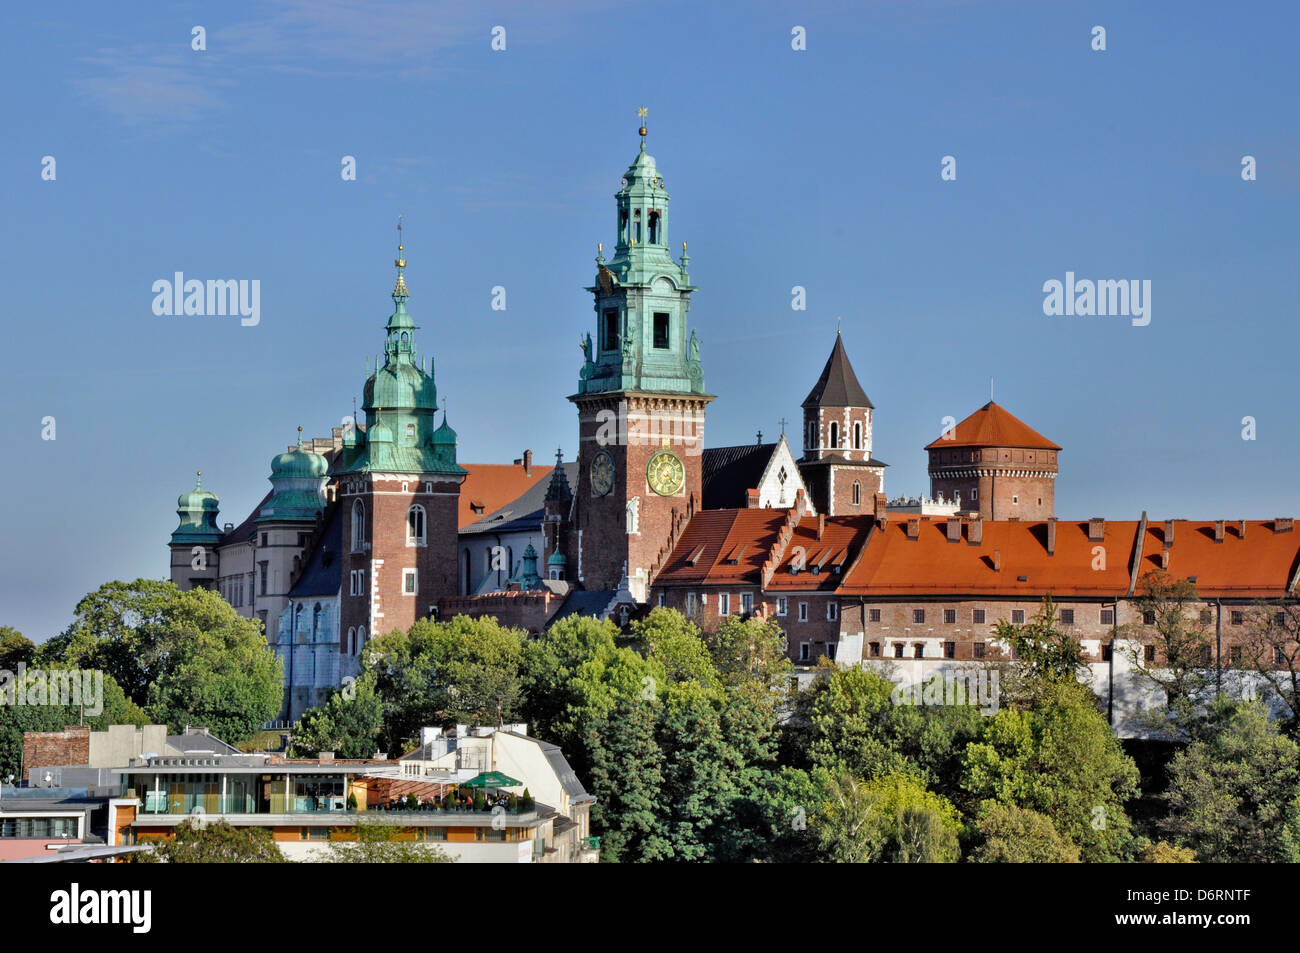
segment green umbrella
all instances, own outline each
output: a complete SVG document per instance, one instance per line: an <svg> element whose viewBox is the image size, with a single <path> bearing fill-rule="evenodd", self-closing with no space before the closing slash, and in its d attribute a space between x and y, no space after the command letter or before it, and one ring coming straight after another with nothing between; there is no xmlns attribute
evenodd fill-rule
<svg viewBox="0 0 1300 953"><path fill-rule="evenodd" d="M459 786L463 788L495 788L519 786L522 782L497 771L488 771L480 774Z"/></svg>

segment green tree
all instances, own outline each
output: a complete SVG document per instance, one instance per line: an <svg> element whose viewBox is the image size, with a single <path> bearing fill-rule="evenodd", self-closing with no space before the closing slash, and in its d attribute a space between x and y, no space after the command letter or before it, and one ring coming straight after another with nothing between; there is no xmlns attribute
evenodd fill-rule
<svg viewBox="0 0 1300 953"><path fill-rule="evenodd" d="M519 720L525 706L521 671L526 635L521 630L502 627L495 618L473 618L461 615L446 622L419 619L408 632L395 631L368 642L362 657L363 670L373 676L374 689L384 703L384 726L380 744L391 753L399 751L426 726L460 723L475 725L497 725L499 716L505 723Z"/></svg>
<svg viewBox="0 0 1300 953"><path fill-rule="evenodd" d="M1026 623L1016 624L1000 619L995 627L995 638L1011 650L1012 662L1003 668L1008 684L1002 686L1004 696L1013 703L1030 704L1038 690L1062 681L1076 681L1088 673L1088 663L1081 644L1068 632L1060 628L1055 604L1050 594L1044 600L1036 616Z"/></svg>
<svg viewBox="0 0 1300 953"><path fill-rule="evenodd" d="M838 862L955 862L960 858L959 835L962 827L957 810L948 800L928 790L920 779L906 773L894 773L864 782L846 774L835 778L825 787L825 798L817 818L817 831L824 859Z"/></svg>
<svg viewBox="0 0 1300 953"><path fill-rule="evenodd" d="M450 863L456 860L438 846L421 842L412 838L408 829L403 829L400 823L386 820L359 818L355 826L356 840L331 840L314 853L313 860L331 863L383 863Z"/></svg>
<svg viewBox="0 0 1300 953"><path fill-rule="evenodd" d="M153 850L135 852L126 856L129 862L144 863L154 862L173 863L283 863L285 859L274 841L270 829L234 827L224 821L205 824L187 820L176 826L173 837L152 839L148 841Z"/></svg>
<svg viewBox="0 0 1300 953"><path fill-rule="evenodd" d="M1051 818L1059 833L1079 846L1084 861L1124 860L1131 847L1130 822L1122 807L1137 792L1137 766L1123 751L1089 691L1072 679L1063 678L1039 684L1029 709L1006 708L990 719L982 740L968 745L963 761L962 785L972 797L1035 810Z"/></svg>
<svg viewBox="0 0 1300 953"><path fill-rule="evenodd" d="M30 665L35 658L37 649L34 643L24 637L22 633L9 626L0 626L0 670L16 671L17 667L20 663Z"/></svg>
<svg viewBox="0 0 1300 953"><path fill-rule="evenodd" d="M974 862L987 863L1079 863L1079 850L1070 840L1059 833L1049 818L1035 811L1010 804L1001 804L989 801L985 803L974 826L977 842L966 859Z"/></svg>
<svg viewBox="0 0 1300 953"><path fill-rule="evenodd" d="M1295 810L1300 793L1300 745L1280 734L1264 707L1257 702L1234 703L1221 698L1212 704L1205 734L1176 755L1170 765L1170 781L1165 797L1169 810L1160 827L1177 845L1192 848L1199 859L1206 862L1262 862L1295 860L1293 849L1300 841L1300 818Z"/></svg>
<svg viewBox="0 0 1300 953"><path fill-rule="evenodd" d="M606 861L619 862L664 860L672 856L672 845L661 833L661 812L665 806L663 770L664 756L655 737L656 709L660 702L634 695L620 698L604 720L588 724L586 746L591 766L589 774L591 789L598 799L592 810L592 825L601 835L601 858Z"/></svg>
<svg viewBox="0 0 1300 953"><path fill-rule="evenodd" d="M207 726L219 737L235 745L248 738L279 711L283 695L283 669L277 654L266 644L260 622L243 618L216 593L202 589L182 591L169 582L140 579L132 583L110 582L80 601L71 627L39 648L37 661L47 665L55 661L85 669L98 669L113 677L132 700L146 709L149 717L178 731L186 724Z"/></svg>
<svg viewBox="0 0 1300 953"><path fill-rule="evenodd" d="M306 711L293 727L292 757L315 757L320 751L332 751L340 758L367 758L373 756L378 738L383 728L383 703L374 691L373 677L368 675L351 683L344 690L334 693L323 706Z"/></svg>

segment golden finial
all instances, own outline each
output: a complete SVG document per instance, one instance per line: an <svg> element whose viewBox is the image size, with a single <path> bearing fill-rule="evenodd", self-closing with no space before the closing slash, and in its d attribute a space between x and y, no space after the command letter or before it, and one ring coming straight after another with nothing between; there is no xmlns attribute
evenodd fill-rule
<svg viewBox="0 0 1300 953"><path fill-rule="evenodd" d="M394 264L399 268L404 268L406 263L402 253L404 249L402 238L402 233L403 227L402 222L404 215L399 215L397 227L399 243L398 248L398 257Z"/></svg>
<svg viewBox="0 0 1300 953"><path fill-rule="evenodd" d="M645 118L648 114L647 108L643 105L638 108L638 115L642 120L639 133L642 139L642 147L644 150L644 140L647 134L647 131L645 123Z"/></svg>
<svg viewBox="0 0 1300 953"><path fill-rule="evenodd" d="M839 316L837 316L837 336L841 335L841 326L842 318Z"/></svg>

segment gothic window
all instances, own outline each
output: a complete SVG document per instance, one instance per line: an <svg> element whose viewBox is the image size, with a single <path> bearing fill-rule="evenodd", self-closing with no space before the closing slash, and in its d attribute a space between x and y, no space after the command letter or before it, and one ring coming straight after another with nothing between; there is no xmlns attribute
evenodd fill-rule
<svg viewBox="0 0 1300 953"><path fill-rule="evenodd" d="M854 481L852 488L852 501L853 505L861 505L861 485L859 481Z"/></svg>
<svg viewBox="0 0 1300 953"><path fill-rule="evenodd" d="M318 641L320 633L322 610L321 604L319 602L314 605L312 621L312 642Z"/></svg>
<svg viewBox="0 0 1300 953"><path fill-rule="evenodd" d="M364 626L357 627L357 638L356 647L358 655L366 642L366 631Z"/></svg>
<svg viewBox="0 0 1300 953"><path fill-rule="evenodd" d="M426 515L423 506L417 504L411 507L408 512L407 525L407 537L406 541L408 546L424 546L426 542Z"/></svg>
<svg viewBox="0 0 1300 953"><path fill-rule="evenodd" d="M619 313L617 309L606 309L603 314L601 349L607 351L618 351L620 346L619 335Z"/></svg>
<svg viewBox="0 0 1300 953"><path fill-rule="evenodd" d="M839 446L839 424L835 422L830 423L829 444L831 449L837 449Z"/></svg>
<svg viewBox="0 0 1300 953"><path fill-rule="evenodd" d="M347 654L354 655L356 651L355 638L355 627L349 627L347 635Z"/></svg>
<svg viewBox="0 0 1300 953"><path fill-rule="evenodd" d="M862 449L862 424L859 422L855 422L853 434L853 447L856 451Z"/></svg>
<svg viewBox="0 0 1300 953"><path fill-rule="evenodd" d="M654 315L654 326L653 330L654 336L654 347L658 349L667 349L670 347L669 340L669 323L670 317L668 313L656 312Z"/></svg>
<svg viewBox="0 0 1300 953"><path fill-rule="evenodd" d="M641 209L636 209L633 216L634 220L633 237L636 242L641 242Z"/></svg>
<svg viewBox="0 0 1300 953"><path fill-rule="evenodd" d="M352 512L352 552L362 552L365 536L365 508L361 500L355 500Z"/></svg>

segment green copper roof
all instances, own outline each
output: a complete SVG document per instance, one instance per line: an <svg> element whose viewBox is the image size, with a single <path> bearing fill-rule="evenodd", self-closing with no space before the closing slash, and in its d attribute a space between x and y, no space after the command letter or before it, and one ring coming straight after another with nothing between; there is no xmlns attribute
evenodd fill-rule
<svg viewBox="0 0 1300 953"><path fill-rule="evenodd" d="M196 477L196 484L194 490L180 495L178 499L178 510L179 524L171 536L172 543L216 543L222 534L216 522L219 511L219 501L216 495L201 488L201 470Z"/></svg>
<svg viewBox="0 0 1300 953"><path fill-rule="evenodd" d="M674 260L669 250L668 227L670 197L652 156L646 153L643 137L640 152L626 172L616 196L617 238L614 257L608 261L598 252L596 283L587 289L595 295L596 337L587 334L580 342L585 358L579 373L579 394L626 391L707 396L701 363L699 338L688 322L691 295L695 288L690 282L685 242L680 260Z"/></svg>
<svg viewBox="0 0 1300 953"><path fill-rule="evenodd" d="M395 309L385 325L386 337L383 362L367 380L364 387L365 432L355 430L351 440L345 440L340 472L381 472L467 474L456 462L456 434L446 424L434 430L437 391L431 364L429 373L418 363L415 336L416 326L405 308L409 295L404 276L404 246L399 243L396 264L398 275L392 295Z"/></svg>
<svg viewBox="0 0 1300 953"><path fill-rule="evenodd" d="M270 480L273 486L272 496L257 514L256 522L281 521L314 522L325 506L324 488L328 481L329 465L324 456L307 450L302 446L301 429L299 427L299 445L287 452L278 455L273 459Z"/></svg>

